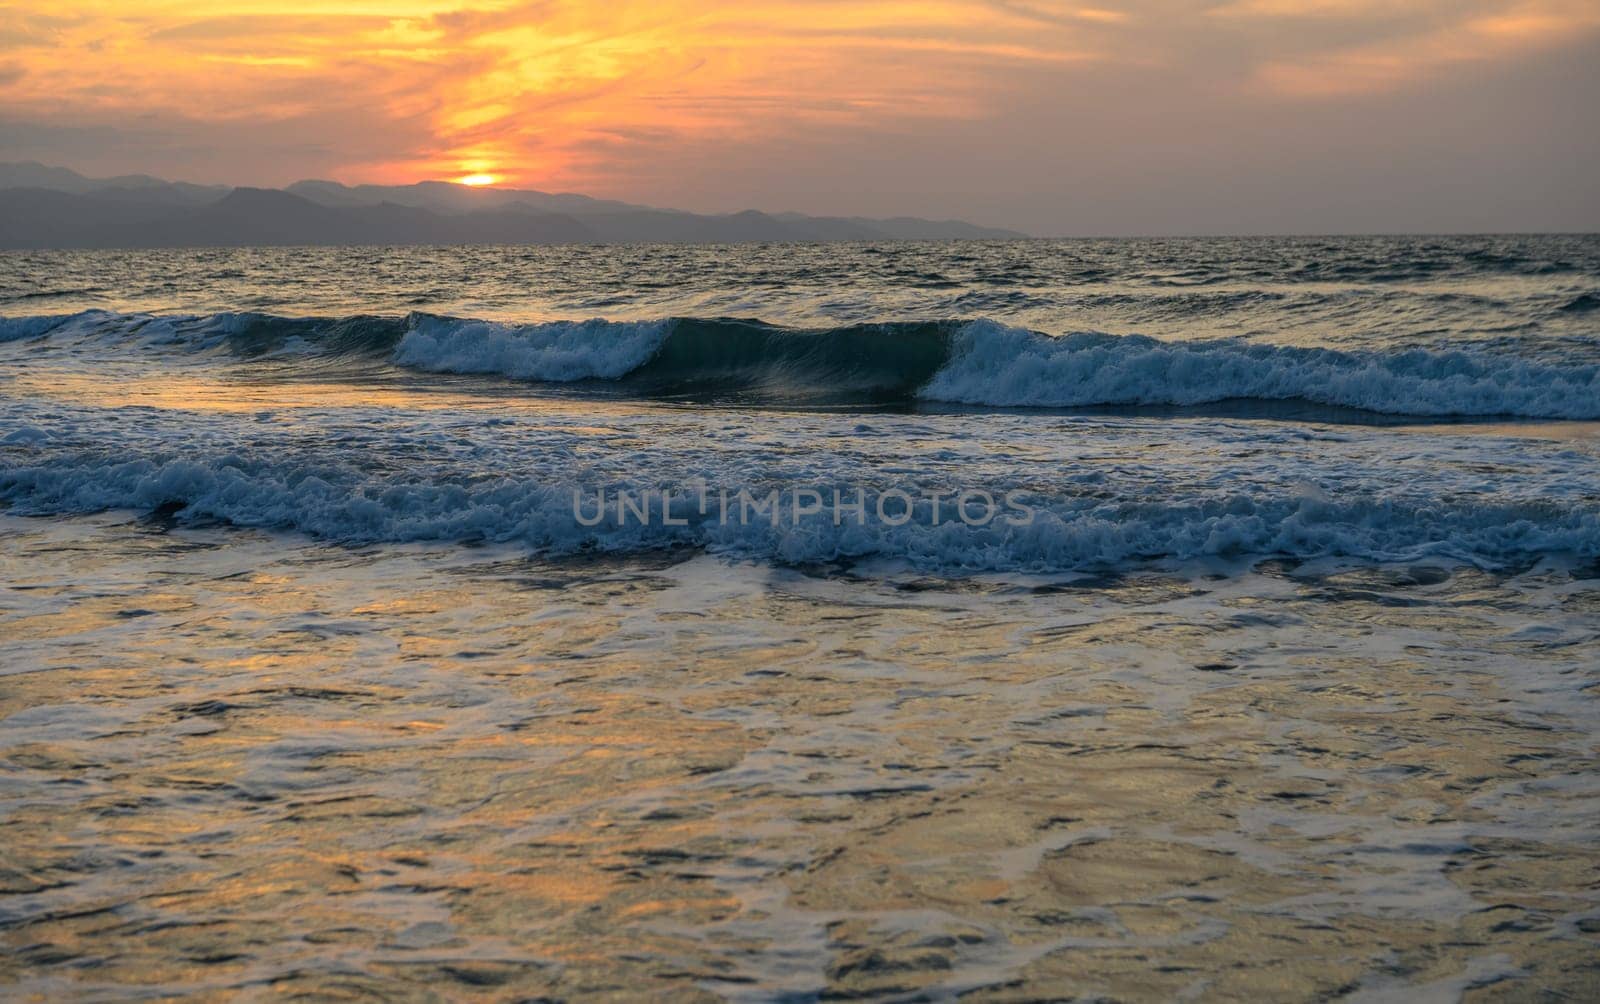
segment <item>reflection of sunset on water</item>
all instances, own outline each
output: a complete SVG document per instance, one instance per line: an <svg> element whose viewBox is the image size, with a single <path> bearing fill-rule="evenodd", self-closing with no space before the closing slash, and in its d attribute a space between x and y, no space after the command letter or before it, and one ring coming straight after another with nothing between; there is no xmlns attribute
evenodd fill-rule
<svg viewBox="0 0 1600 1004"><path fill-rule="evenodd" d="M325 966L347 987L494 986L509 996L599 994L618 986L772 994L824 981L834 993L911 992L962 972L999 972L1041 989L1086 981L1116 994L1174 996L1201 970L1217 993L1312 997L1399 952L1424 954L1439 973L1460 969L1483 936L1546 981L1560 981L1535 933L1485 935L1470 903L1518 898L1503 914L1562 908L1561 898L1524 889L1529 863L1578 876L1591 860L1583 846L1542 836L1550 825L1583 828L1581 805L1556 799L1532 820L1505 793L1526 781L1520 762L1582 771L1576 738L1541 694L1582 656L1551 648L1509 676L1490 657L1504 620L1561 583L1465 573L1436 606L1424 585L1377 584L1358 573L1196 583L1155 575L1031 596L1006 587L930 591L913 580L869 586L701 559L633 567L530 563L514 550L354 550L326 563L318 545L223 528L178 530L169 538L115 516L58 525L6 517L0 572L19 592L2 626L37 671L4 678L5 752L21 775L70 778L7 810L9 865L41 915L9 940L111 957L120 979L203 992L268 978L279 991L326 989ZM1501 834L1516 850L1463 870L1408 850L1441 813ZM1267 608L1280 620L1272 645L1296 656L1256 670L1254 617ZM64 688L85 698L68 734L50 723ZM1447 924L1383 905L1420 900L1451 905ZM85 876L77 856L89 845L121 866ZM1307 942L1307 916L1338 940Z"/></svg>

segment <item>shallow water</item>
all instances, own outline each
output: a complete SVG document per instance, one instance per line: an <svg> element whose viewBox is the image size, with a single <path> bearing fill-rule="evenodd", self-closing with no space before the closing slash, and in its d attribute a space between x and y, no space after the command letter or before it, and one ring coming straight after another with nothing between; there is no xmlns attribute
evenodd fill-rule
<svg viewBox="0 0 1600 1004"><path fill-rule="evenodd" d="M870 994L1017 999L1051 995L1303 999L1405 987L1584 997L1595 986L1595 656L1600 600L1596 571L1545 566L1505 575L1434 563L1391 567L1273 562L1055 579L822 576L696 555L549 564L508 551L413 545L347 549L237 529L182 529L110 514L64 521L4 519L4 714L6 893L0 904L12 991L47 996L140 985L151 995L230 989L357 996L439 991L504 999L617 992L752 999Z"/></svg>
<svg viewBox="0 0 1600 1004"><path fill-rule="evenodd" d="M355 249L0 255L0 993L26 998L204 995L549 999L1589 999L1599 994L1600 736L1600 242L1591 236L691 248ZM981 522L959 506L965 491L993 501Z"/></svg>

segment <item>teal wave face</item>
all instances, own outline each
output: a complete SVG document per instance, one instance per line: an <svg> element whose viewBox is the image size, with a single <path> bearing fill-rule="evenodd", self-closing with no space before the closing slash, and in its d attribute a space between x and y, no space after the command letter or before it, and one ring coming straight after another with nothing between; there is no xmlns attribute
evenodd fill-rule
<svg viewBox="0 0 1600 1004"><path fill-rule="evenodd" d="M871 324L816 330L787 329L755 321L677 319L650 360L626 376L626 384L643 395L654 397L730 397L735 399L809 404L910 402L949 360L954 326L940 323Z"/></svg>
<svg viewBox="0 0 1600 1004"><path fill-rule="evenodd" d="M1300 346L1237 338L1174 340L1093 332L1052 335L987 320L910 321L811 328L785 327L749 319L684 317L629 321L596 319L519 324L415 313L406 316L282 317L257 313L225 313L205 317L92 312L73 315L7 319L0 328L0 343L69 351L80 361L89 353L220 357L245 366L268 363L285 376L302 369L355 381L370 378L375 369L483 376L562 392L676 401L814 407L869 407L944 404L970 409L1189 408L1227 402L1298 402L1377 415L1600 419L1600 362L1520 353L1515 342L1364 351Z"/></svg>

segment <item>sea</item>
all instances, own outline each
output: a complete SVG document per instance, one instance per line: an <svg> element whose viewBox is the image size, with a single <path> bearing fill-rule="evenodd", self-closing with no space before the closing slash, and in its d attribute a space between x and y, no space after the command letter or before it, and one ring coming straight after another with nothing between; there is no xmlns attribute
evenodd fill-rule
<svg viewBox="0 0 1600 1004"><path fill-rule="evenodd" d="M1600 235L1476 236L441 248L254 248L0 253L0 995L16 999L817 1000L1596 1000L1600 983Z"/></svg>

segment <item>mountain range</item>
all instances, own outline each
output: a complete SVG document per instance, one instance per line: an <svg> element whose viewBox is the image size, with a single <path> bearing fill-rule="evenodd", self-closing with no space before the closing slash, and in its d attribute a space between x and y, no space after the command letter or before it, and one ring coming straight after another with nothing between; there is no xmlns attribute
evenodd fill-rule
<svg viewBox="0 0 1600 1004"><path fill-rule="evenodd" d="M280 189L198 185L137 175L92 179L65 168L29 163L0 164L0 249L427 244L701 243L986 239L1013 239L1027 235L953 220L937 221L906 217L876 219L746 211L728 214L699 214L562 193L476 187L433 181L403 186L347 185L312 179Z"/></svg>

